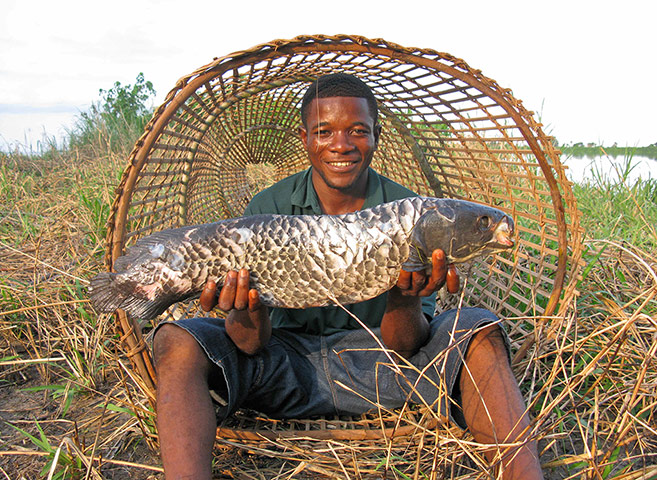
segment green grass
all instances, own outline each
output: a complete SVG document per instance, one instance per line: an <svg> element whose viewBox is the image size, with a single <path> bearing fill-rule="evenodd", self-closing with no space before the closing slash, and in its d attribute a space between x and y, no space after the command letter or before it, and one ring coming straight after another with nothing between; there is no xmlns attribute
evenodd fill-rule
<svg viewBox="0 0 657 480"><path fill-rule="evenodd" d="M97 430L95 418L116 419L118 429L136 423L134 415L121 410L132 404L118 386L124 382L116 355L118 347L111 316L100 316L88 306L87 279L102 266L107 219L111 203L129 154L150 115L150 110L132 105L121 92L134 92L132 88L115 85L112 90L100 92L103 100L82 116L64 146L57 147L54 140L45 139L34 150L30 147L0 153L0 293L0 356L4 360L0 374L1 385L19 399L17 409L32 399L39 399L43 406L15 418L3 417L16 433L16 438L2 436L5 446L22 445L25 438L40 455L24 458L18 454L17 469L7 470L11 478L99 478L88 474L97 467L83 466L81 459L96 454L97 443L116 432ZM123 435L128 441L131 437L144 438L138 428L133 435L131 425ZM103 403L117 406L114 410L102 410ZM78 443L78 428L85 433Z"/></svg>
<svg viewBox="0 0 657 480"><path fill-rule="evenodd" d="M24 436L40 451L46 454L47 460L40 473L41 477L60 480L71 478L82 478L83 472L83 467L81 459L70 454L63 445L56 446L51 444L41 425L36 421L36 426L39 436L33 435L21 428L11 425L10 426Z"/></svg>
<svg viewBox="0 0 657 480"><path fill-rule="evenodd" d="M608 147L598 146L585 146L580 143L574 145L560 146L559 149L566 155L581 158L581 157L592 158L598 157L602 155L607 155L615 157L640 156L646 157L657 161L657 144L640 147L624 147L612 146Z"/></svg>
<svg viewBox="0 0 657 480"><path fill-rule="evenodd" d="M135 439L143 436L133 423L138 421L122 386L125 380L112 353L116 339L107 318L99 317L86 305L86 278L101 267L106 218L129 146L117 155L106 144L51 153L46 156L10 154L0 155L0 198L4 212L0 226L0 241L31 256L12 255L3 265L11 274L0 272L0 312L70 301L70 305L15 313L0 318L14 326L7 343L22 345L29 358L44 358L55 352L67 361L42 365L38 374L32 374L36 383L24 388L26 394L42 395L60 420L85 423L85 414L78 405L97 397L98 390L113 391L107 411L133 424ZM561 366L551 380L538 379L536 388L547 387L533 399L535 415L557 397L549 423L560 437L551 444L557 452L581 452L571 438L578 438L581 427L589 445L609 455L604 459L576 459L562 467L571 475L579 475L595 467L603 478L614 478L632 467L623 456L622 439L613 432L602 435L591 421L592 409L599 407L604 425L615 425L608 412L624 411L648 425L655 420L645 396L625 406L626 389L636 379L634 372L646 357L630 357L641 350L641 330L628 332L628 343L618 343L611 334L594 333L600 325L613 333L627 325L633 313L657 314L655 299L642 309L634 303L624 309L624 320L609 312L608 301L625 306L647 288L639 266L620 254L617 245L639 254L653 255L656 250L657 201L655 181L641 181L631 185L611 183L600 175L592 182L574 185L587 244L578 311L578 330L559 334L577 348L539 359L546 371L553 363ZM69 478L80 478L80 459L72 453L60 448L61 434L38 426L30 430L22 425L20 434L45 455L35 475ZM388 474L409 479L415 463L407 458L394 458ZM7 347L0 354L7 363L27 355ZM87 456L93 452L90 440L79 448ZM646 386L654 382L654 375L645 379ZM96 151L98 156L87 156L83 151ZM69 273L70 277L58 274L54 268ZM48 264L35 266L35 258ZM625 354L616 356L616 345ZM93 440L93 428L86 437Z"/></svg>
<svg viewBox="0 0 657 480"><path fill-rule="evenodd" d="M594 171L593 181L582 183L575 183L572 188L578 201L578 206L582 214L582 224L590 239L614 239L631 244L640 249L650 252L657 249L657 187L657 179L639 180L632 184L628 178L634 167L632 157L628 157L621 169L618 182L611 183L600 171Z"/></svg>

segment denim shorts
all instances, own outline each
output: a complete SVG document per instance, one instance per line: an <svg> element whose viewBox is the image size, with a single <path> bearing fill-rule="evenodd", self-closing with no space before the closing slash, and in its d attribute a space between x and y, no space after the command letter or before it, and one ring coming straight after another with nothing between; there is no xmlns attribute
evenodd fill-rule
<svg viewBox="0 0 657 480"><path fill-rule="evenodd" d="M226 384L212 386L223 400L217 405L217 414L220 421L239 408L250 408L274 418L306 418L323 415L351 415L360 414L378 407L396 408L408 403L423 404L465 427L454 389L470 339L476 331L486 325L498 322L497 316L487 310L478 308L464 308L438 314L431 322L431 338L411 359L402 359L390 351L384 351L372 335L381 336L378 328L370 332L363 329L345 331L326 336L301 334L281 329L274 329L269 344L257 354L250 356L239 351L226 333L223 320L214 318L193 318L170 322L184 329L196 339L211 361L218 365Z"/></svg>

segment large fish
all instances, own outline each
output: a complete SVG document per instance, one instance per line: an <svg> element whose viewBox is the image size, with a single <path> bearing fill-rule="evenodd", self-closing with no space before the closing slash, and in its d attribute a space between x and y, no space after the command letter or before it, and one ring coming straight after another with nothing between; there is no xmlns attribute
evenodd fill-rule
<svg viewBox="0 0 657 480"><path fill-rule="evenodd" d="M257 289L264 304L275 307L302 308L340 303L349 304L370 299L390 289L397 281L401 268L411 271L429 270L432 250L439 248L445 251L447 262L463 262L477 256L513 247L514 222L510 217L498 209L464 200L411 197L344 215L258 215L225 220L214 223L165 230L140 239L114 265L115 273L103 272L92 278L90 290L92 304L98 311L109 312L121 308L134 318L145 320L154 318L175 302L199 296L206 282L211 278L221 285L228 270L249 269L251 285Z"/></svg>

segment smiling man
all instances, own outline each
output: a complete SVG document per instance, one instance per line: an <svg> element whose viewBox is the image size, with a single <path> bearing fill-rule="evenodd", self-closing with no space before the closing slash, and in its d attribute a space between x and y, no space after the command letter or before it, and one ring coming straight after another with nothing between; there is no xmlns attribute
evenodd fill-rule
<svg viewBox="0 0 657 480"><path fill-rule="evenodd" d="M317 193L323 213L332 214L346 213L362 208L367 188L369 167L378 142L381 128L378 123L372 124L370 111L366 98L352 97L315 98L310 105L305 106L306 120L300 130L300 136L308 154L311 166L312 183ZM324 199L336 205L323 205ZM334 195L334 190L341 193Z"/></svg>
<svg viewBox="0 0 657 480"><path fill-rule="evenodd" d="M350 314L335 306L300 310L263 307L256 290L249 287L249 271L230 272L217 297L217 285L209 281L201 297L201 306L208 312L216 306L229 313L225 321L212 318L194 318L161 325L155 335L154 353L158 377L157 414L163 461L167 478L211 479L211 454L217 422L243 406L280 418L298 418L319 415L364 413L378 403L387 408L401 407L407 400L426 403L471 432L478 442L492 445L487 455L492 462L500 454L504 478L542 479L535 443L524 440L529 420L509 364L506 340L493 313L475 307L434 315L435 292L446 284L449 292L457 292L459 281L455 268L446 264L444 253L437 249L432 255L432 274L400 271L398 283L390 291L368 301L346 306ZM287 178L254 196L244 215L262 213L299 214L343 214L416 194L369 168L381 134L376 101L370 89L357 78L344 74L324 75L309 87L302 102L300 136L310 160L310 168ZM403 376L387 366L389 354L403 356L422 376L415 372ZM379 344L351 315L368 325L392 353L380 351ZM508 449L497 445L519 442ZM339 382L352 388L339 388Z"/></svg>

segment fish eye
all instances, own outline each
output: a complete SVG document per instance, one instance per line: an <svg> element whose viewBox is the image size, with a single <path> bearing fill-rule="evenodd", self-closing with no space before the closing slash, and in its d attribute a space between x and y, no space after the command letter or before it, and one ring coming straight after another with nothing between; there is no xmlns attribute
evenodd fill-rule
<svg viewBox="0 0 657 480"><path fill-rule="evenodd" d="M478 222L479 227L481 230L485 230L489 228L491 224L491 220L489 216L483 216L479 217Z"/></svg>

